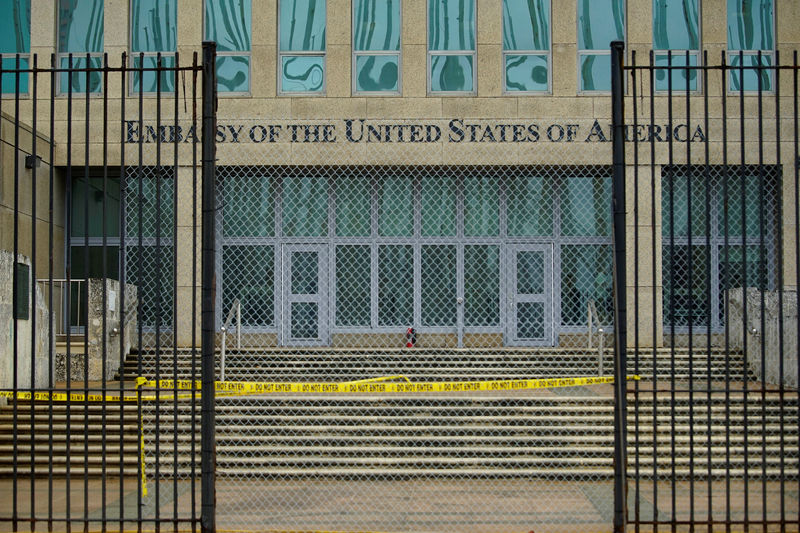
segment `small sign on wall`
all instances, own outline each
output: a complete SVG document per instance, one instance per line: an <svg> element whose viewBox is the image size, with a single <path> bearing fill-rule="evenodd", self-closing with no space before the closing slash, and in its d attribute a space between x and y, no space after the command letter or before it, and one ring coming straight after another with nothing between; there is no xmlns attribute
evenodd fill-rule
<svg viewBox="0 0 800 533"><path fill-rule="evenodd" d="M30 270L30 266L26 264L17 262L15 265L15 270L16 290L14 312L14 319L21 320L29 320Z"/></svg>

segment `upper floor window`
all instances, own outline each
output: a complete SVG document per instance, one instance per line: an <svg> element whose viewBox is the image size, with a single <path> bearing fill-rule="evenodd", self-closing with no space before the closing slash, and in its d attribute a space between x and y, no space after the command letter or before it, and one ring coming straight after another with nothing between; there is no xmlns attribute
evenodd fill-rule
<svg viewBox="0 0 800 533"><path fill-rule="evenodd" d="M355 93L387 93L400 94L400 68L401 0L385 0L378 2L367 0L353 0L353 69L354 75L353 84Z"/></svg>
<svg viewBox="0 0 800 533"><path fill-rule="evenodd" d="M29 68L30 49L30 0L7 0L0 5L0 52L3 56L2 69L17 69L17 63L16 54L20 54L19 65L20 70ZM15 94L17 90L17 77L16 73L7 72L2 75L2 94ZM28 73L19 73L19 93L23 94L28 92Z"/></svg>
<svg viewBox="0 0 800 533"><path fill-rule="evenodd" d="M579 91L583 92L600 91L607 92L611 91L610 66L610 42L617 40L625 40L625 7L624 0L579 0L577 13L578 31L577 39L578 47Z"/></svg>
<svg viewBox="0 0 800 533"><path fill-rule="evenodd" d="M216 73L217 77L217 88L218 92L237 93L248 93L250 89L251 67L251 0L205 0L205 40L217 41Z"/></svg>
<svg viewBox="0 0 800 533"><path fill-rule="evenodd" d="M759 66L759 51L761 55L761 66L769 66L773 65L774 41L774 9L773 0L727 0L727 25L729 64L737 69L730 72L729 82L731 91L758 91L760 78L760 89L764 91L773 90L771 70L759 70L753 67Z"/></svg>
<svg viewBox="0 0 800 533"><path fill-rule="evenodd" d="M57 38L59 67L63 69L74 69L101 68L103 59L104 37L104 0L58 0L58 25ZM102 75L100 71L80 71L72 70L60 73L59 91L63 93L74 92L102 92Z"/></svg>
<svg viewBox="0 0 800 533"><path fill-rule="evenodd" d="M551 85L551 66L550 0L503 0L503 49L504 91L509 92L549 92Z"/></svg>
<svg viewBox="0 0 800 533"><path fill-rule="evenodd" d="M279 42L278 73L279 93L286 94L323 94L325 90L326 76L326 0L279 0Z"/></svg>
<svg viewBox="0 0 800 533"><path fill-rule="evenodd" d="M660 91L673 90L686 90L688 81L688 89L693 91L698 89L698 70L684 67L695 66L699 64L700 48L699 0L653 0L653 47L655 51L655 66L680 67L673 69L656 69L655 89Z"/></svg>
<svg viewBox="0 0 800 533"><path fill-rule="evenodd" d="M167 68L174 67L177 38L177 0L131 0L130 19L130 31L132 59L132 68L145 70L133 72L132 77L132 92L170 92L174 91L174 72L161 72L160 86L155 70L146 70L158 68L158 58L161 54L161 66Z"/></svg>
<svg viewBox="0 0 800 533"><path fill-rule="evenodd" d="M434 93L476 93L476 0L428 0L428 60L429 92Z"/></svg>

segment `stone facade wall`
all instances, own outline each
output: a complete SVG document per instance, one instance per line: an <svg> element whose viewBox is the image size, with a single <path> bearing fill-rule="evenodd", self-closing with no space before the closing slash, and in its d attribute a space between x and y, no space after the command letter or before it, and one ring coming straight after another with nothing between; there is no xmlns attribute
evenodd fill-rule
<svg viewBox="0 0 800 533"><path fill-rule="evenodd" d="M746 358L749 369L760 379L771 385L778 385L782 381L785 386L797 388L798 384L798 305L796 289L783 291L781 308L778 291L765 291L763 295L764 324L762 330L762 292L755 288L748 288L746 293L747 311L745 321L743 289L739 288L728 291L730 314L729 328L731 347L740 349L744 348L745 340L747 345ZM764 372L762 376L762 350L764 354ZM781 346L781 334L783 338L783 346Z"/></svg>
<svg viewBox="0 0 800 533"><path fill-rule="evenodd" d="M104 284L102 279L88 279L88 322L87 333L88 355L88 381L112 380L124 362L124 358L130 351L137 338L137 286L126 284L125 301L125 323L121 323L122 315L122 305L119 281L110 279L106 280L105 295L105 305L103 298ZM84 353L70 354L70 381L83 381L86 375ZM58 381L67 380L66 354L59 353L56 362L56 373ZM103 322L103 309L106 310L105 330ZM123 346L120 346L120 336L122 336Z"/></svg>
<svg viewBox="0 0 800 533"><path fill-rule="evenodd" d="M6 389L14 387L14 372L16 356L16 385L18 389L47 387L53 374L50 366L51 356L55 348L55 335L50 335L48 321L53 319L45 301L44 293L37 284L33 289L33 297L29 299L28 320L13 319L13 283L14 261L13 254L0 249L0 388ZM30 266L30 259L18 254L16 261ZM16 355L14 348L14 325L16 321ZM32 336L35 321L35 332Z"/></svg>

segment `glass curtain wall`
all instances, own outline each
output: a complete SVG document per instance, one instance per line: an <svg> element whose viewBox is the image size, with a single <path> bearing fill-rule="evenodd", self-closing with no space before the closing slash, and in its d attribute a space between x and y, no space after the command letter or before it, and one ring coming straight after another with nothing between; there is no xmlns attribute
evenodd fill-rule
<svg viewBox="0 0 800 533"><path fill-rule="evenodd" d="M508 259L505 247L527 243L553 246L556 284L552 305L561 332L585 329L586 304L591 298L605 319L611 319L610 176L607 168L482 167L477 169L382 167L378 173L357 166L331 170L323 167L221 167L219 185L223 203L221 247L222 276L221 309L227 310L235 299L241 300L243 325L251 331L279 332L282 320L276 280L280 279L282 246L304 244L329 246L331 329L332 333L396 332L412 326L428 332L451 332L462 325L465 332L504 332L505 323L501 298ZM458 299L463 299L463 315L459 315Z"/></svg>
<svg viewBox="0 0 800 533"><path fill-rule="evenodd" d="M30 0L8 0L0 4L0 55L2 55L2 69L17 69L17 55L19 53L19 68L24 69L29 68L30 52ZM26 94L28 90L28 73L20 73L19 77L14 73L4 73L0 82L2 94L15 94L17 90L21 94Z"/></svg>

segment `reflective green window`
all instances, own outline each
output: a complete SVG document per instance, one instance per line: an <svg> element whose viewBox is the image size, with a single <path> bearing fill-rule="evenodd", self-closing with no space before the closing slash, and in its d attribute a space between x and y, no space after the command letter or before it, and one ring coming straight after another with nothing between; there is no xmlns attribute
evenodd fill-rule
<svg viewBox="0 0 800 533"><path fill-rule="evenodd" d="M499 198L499 179L493 177L468 176L464 177L464 236L499 236L499 215L500 211Z"/></svg>
<svg viewBox="0 0 800 533"><path fill-rule="evenodd" d="M284 178L283 182L282 199L283 235L288 236L327 236L327 230L328 194L327 179L323 177L297 177L293 176Z"/></svg>
<svg viewBox="0 0 800 533"><path fill-rule="evenodd" d="M464 245L464 326L500 326L500 273L499 269L500 261L500 247L496 245Z"/></svg>
<svg viewBox="0 0 800 533"><path fill-rule="evenodd" d="M369 0L354 0L353 5L353 37L355 92L386 92L399 93L401 14L401 0L388 0L377 2Z"/></svg>
<svg viewBox="0 0 800 533"><path fill-rule="evenodd" d="M549 90L550 68L550 0L503 0L503 41L504 89L508 92L545 92Z"/></svg>
<svg viewBox="0 0 800 533"><path fill-rule="evenodd" d="M351 326L370 326L370 304L370 284L371 257L369 245L341 245L336 247L336 325L344 327Z"/></svg>
<svg viewBox="0 0 800 533"><path fill-rule="evenodd" d="M26 69L29 65L30 41L30 0L7 0L0 5L0 54L4 55L9 54L13 55L20 54L19 68ZM17 90L17 75L13 73L4 73L2 79L2 94L14 94ZM20 73L19 78L19 92L23 94L28 92L28 73ZM2 69L17 69L17 58L9 56L2 59Z"/></svg>
<svg viewBox="0 0 800 533"><path fill-rule="evenodd" d="M371 232L371 208L371 193L370 178L363 176L343 176L336 178L335 183L336 204L335 212L336 235L349 237L360 236L369 236Z"/></svg>
<svg viewBox="0 0 800 533"><path fill-rule="evenodd" d="M409 326L413 324L413 303L414 293L413 260L413 245L384 245L378 247L378 326Z"/></svg>
<svg viewBox="0 0 800 533"><path fill-rule="evenodd" d="M413 205L413 186L411 177L388 176L378 182L378 227L380 236L412 236L414 212Z"/></svg>
<svg viewBox="0 0 800 533"><path fill-rule="evenodd" d="M545 178L534 176L520 176L507 181L507 195L508 235L513 236L544 236L553 234L553 209L554 201L550 184Z"/></svg>
<svg viewBox="0 0 800 533"><path fill-rule="evenodd" d="M162 53L162 67L174 67L175 62L173 54L176 50L177 34L177 0L132 0L130 14L132 59L134 68L153 69L158 66L157 60L158 54ZM133 93L142 90L146 92L155 92L159 90L156 71L146 71L142 72L136 71L132 73ZM162 72L160 88L162 92L174 92L174 72ZM140 60L140 54L144 54L144 61Z"/></svg>
<svg viewBox="0 0 800 533"><path fill-rule="evenodd" d="M701 175L691 180L691 187L685 175L669 174L662 181L662 214L663 232L664 236L688 237L691 223L691 235L697 237L705 236L708 230L708 220L706 204L706 188ZM728 195L736 205L740 205L738 196L734 197ZM728 219L733 222L737 214L731 212ZM729 192L732 185L729 181ZM689 216L691 211L691 221Z"/></svg>
<svg viewBox="0 0 800 533"><path fill-rule="evenodd" d="M421 180L421 202L422 236L456 236L456 229L457 207L455 178L451 176L446 177L436 176L424 176Z"/></svg>
<svg viewBox="0 0 800 533"><path fill-rule="evenodd" d="M457 314L457 266L456 245L421 245L421 310L422 326L456 326Z"/></svg>
<svg viewBox="0 0 800 533"><path fill-rule="evenodd" d="M475 88L476 15L476 0L428 0L428 43L430 87L430 92L474 92Z"/></svg>
<svg viewBox="0 0 800 533"><path fill-rule="evenodd" d="M731 71L729 81L731 91L769 91L773 90L772 83L772 72L768 70L758 70L759 62L758 53L761 53L761 66L771 66L774 47L774 11L773 0L727 0L727 27L729 58L729 64L740 69Z"/></svg>
<svg viewBox="0 0 800 533"><path fill-rule="evenodd" d="M57 38L60 67L78 69L102 67L102 56L104 41L104 15L103 0L58 0L58 29ZM65 72L60 75L59 89L62 93L73 92L102 92L102 76L100 72L88 72L80 72L69 73ZM69 53L74 54L71 66L68 58ZM92 55L87 66L87 54Z"/></svg>
<svg viewBox="0 0 800 533"><path fill-rule="evenodd" d="M561 321L563 325L585 326L587 305L590 299L594 301L602 324L612 324L613 303L612 294L612 249L610 245L561 245Z"/></svg>
<svg viewBox="0 0 800 533"><path fill-rule="evenodd" d="M699 22L699 0L653 0L653 48L657 51L672 51L671 55L664 53L655 55L655 62L657 66L686 67L698 64L700 43ZM670 76L667 70L661 69L655 71L656 78L655 83L656 90L687 90L687 81L689 90L697 90L698 72L692 69L673 69L671 76L672 84L669 83ZM689 58L687 62L687 51Z"/></svg>
<svg viewBox="0 0 800 533"><path fill-rule="evenodd" d="M71 236L80 238L85 237L103 237L105 232L105 237L119 237L120 199L120 183L118 178L109 178L105 180L101 177L93 177L87 178L81 177L73 179L71 199ZM88 209L88 225L86 229L86 213ZM105 217L105 229L103 223Z"/></svg>
<svg viewBox="0 0 800 533"><path fill-rule="evenodd" d="M237 176L222 180L224 202L222 207L223 221L223 235L227 237L270 237L275 235L275 213L274 209L275 195L275 180L267 176Z"/></svg>
<svg viewBox="0 0 800 533"><path fill-rule="evenodd" d="M602 177L568 177L565 182L561 195L561 234L569 236L611 236L610 228L611 214L611 179Z"/></svg>
<svg viewBox="0 0 800 533"><path fill-rule="evenodd" d="M217 41L217 88L219 92L248 92L250 88L251 23L251 0L205 0L205 39Z"/></svg>
<svg viewBox="0 0 800 533"><path fill-rule="evenodd" d="M157 178L155 169L149 168L142 171L141 176L131 172L127 174L126 217L126 237L133 239L139 238L139 214L141 211L141 234L142 238L171 237L173 233L173 196L174 192L171 172L166 168L161 176ZM138 193L141 186L141 195Z"/></svg>
<svg viewBox="0 0 800 533"><path fill-rule="evenodd" d="M325 87L326 18L326 0L279 0L279 44L280 92L289 93L322 93Z"/></svg>
<svg viewBox="0 0 800 533"><path fill-rule="evenodd" d="M578 46L579 68L579 91L610 91L610 42L617 40L625 40L625 7L624 0L578 0Z"/></svg>
<svg viewBox="0 0 800 533"><path fill-rule="evenodd" d="M222 258L224 278L223 283L222 306L226 314L231 307L237 298L241 304L242 327L275 326L274 246L223 246Z"/></svg>
<svg viewBox="0 0 800 533"><path fill-rule="evenodd" d="M474 87L473 71L474 57L467 55L431 55L430 59L431 65L431 91L436 92L472 92Z"/></svg>

